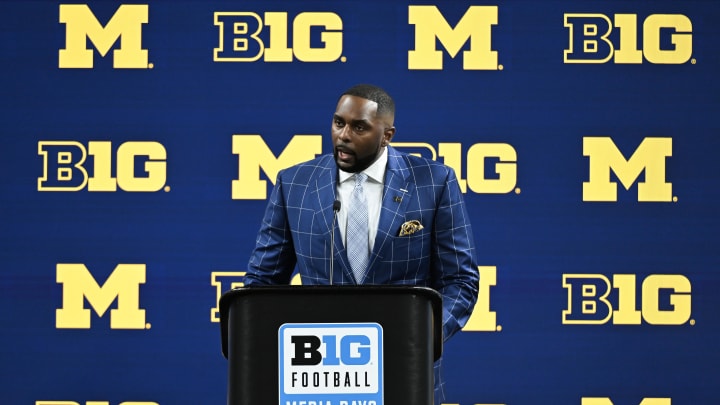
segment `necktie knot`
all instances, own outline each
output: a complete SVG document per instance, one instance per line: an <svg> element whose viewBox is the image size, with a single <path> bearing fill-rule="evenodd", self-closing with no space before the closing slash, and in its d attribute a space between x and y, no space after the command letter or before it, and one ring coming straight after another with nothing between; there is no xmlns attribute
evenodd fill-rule
<svg viewBox="0 0 720 405"><path fill-rule="evenodd" d="M362 187L365 182L368 178L367 174L363 172L361 172L355 174L355 187Z"/></svg>

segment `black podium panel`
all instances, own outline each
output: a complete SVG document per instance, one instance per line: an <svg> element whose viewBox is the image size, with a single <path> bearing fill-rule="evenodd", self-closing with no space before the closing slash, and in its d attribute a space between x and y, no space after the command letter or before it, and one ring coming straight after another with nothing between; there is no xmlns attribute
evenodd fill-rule
<svg viewBox="0 0 720 405"><path fill-rule="evenodd" d="M344 324L377 323L382 329L382 403L386 405L433 405L433 362L440 357L442 349L441 296L430 288L395 286L284 286L243 288L226 292L220 299L222 341L223 354L228 358L228 405L271 405L279 402L280 369L279 352L279 333L281 326L289 324ZM331 405L345 405L335 401Z"/></svg>

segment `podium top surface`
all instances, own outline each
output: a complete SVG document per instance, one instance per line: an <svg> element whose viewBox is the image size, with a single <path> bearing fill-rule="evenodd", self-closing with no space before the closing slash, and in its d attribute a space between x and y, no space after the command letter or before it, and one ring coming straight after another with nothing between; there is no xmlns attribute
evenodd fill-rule
<svg viewBox="0 0 720 405"><path fill-rule="evenodd" d="M232 304L240 303L252 306L252 302L262 300L265 305L274 297L281 302L275 310L283 314L287 312L297 312L311 303L336 304L338 308L350 302L350 307L343 307L349 310L356 311L363 306L357 302L370 303L414 302L407 299L429 303L431 307L431 314L433 321L432 329L435 357L439 358L442 351L442 297L436 290L426 287L385 285L338 286L264 286L242 287L227 291L222 296L219 303L222 340L222 351L226 358L228 354L229 318ZM264 316L270 309L265 306L246 310L253 311L253 316ZM308 311L308 319L318 316L313 311ZM395 308L380 307L384 312ZM260 309L262 313L256 313Z"/></svg>

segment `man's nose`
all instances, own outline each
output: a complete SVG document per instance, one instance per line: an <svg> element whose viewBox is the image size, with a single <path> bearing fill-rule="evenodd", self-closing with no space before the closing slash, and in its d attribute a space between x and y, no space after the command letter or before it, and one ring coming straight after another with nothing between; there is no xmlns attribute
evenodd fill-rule
<svg viewBox="0 0 720 405"><path fill-rule="evenodd" d="M349 125L344 125L340 130L339 138L345 142L351 141L350 140L350 132Z"/></svg>

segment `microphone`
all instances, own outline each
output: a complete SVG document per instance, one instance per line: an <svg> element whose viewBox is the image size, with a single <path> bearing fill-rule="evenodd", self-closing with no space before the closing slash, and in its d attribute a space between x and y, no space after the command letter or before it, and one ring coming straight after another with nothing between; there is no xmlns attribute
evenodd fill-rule
<svg viewBox="0 0 720 405"><path fill-rule="evenodd" d="M341 203L338 199L333 202L333 219L331 233L331 239L330 262L330 270L329 285L333 286L334 262L334 249L335 231L337 219L337 215L341 207Z"/></svg>

